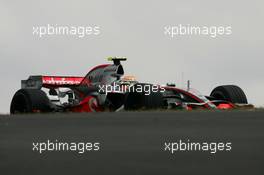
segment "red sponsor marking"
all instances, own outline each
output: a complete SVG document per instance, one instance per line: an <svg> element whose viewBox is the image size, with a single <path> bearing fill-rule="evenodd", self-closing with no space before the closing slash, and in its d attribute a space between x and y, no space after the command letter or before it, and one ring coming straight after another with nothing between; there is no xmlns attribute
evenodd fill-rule
<svg viewBox="0 0 264 175"><path fill-rule="evenodd" d="M76 85L80 84L83 79L83 77L68 77L52 76L42 76L42 83L45 85Z"/></svg>

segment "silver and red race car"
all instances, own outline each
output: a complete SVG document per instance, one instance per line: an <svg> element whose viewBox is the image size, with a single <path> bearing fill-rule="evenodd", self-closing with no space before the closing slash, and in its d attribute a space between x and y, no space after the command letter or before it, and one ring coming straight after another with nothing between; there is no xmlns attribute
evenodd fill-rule
<svg viewBox="0 0 264 175"><path fill-rule="evenodd" d="M21 89L14 94L11 104L10 111L11 114L20 113L57 112L86 112L109 111L137 110L148 109L185 109L189 110L196 109L233 109L243 107L252 107L248 103L245 95L243 91L240 87L233 85L218 86L211 92L210 96L205 96L190 88L184 89L179 88L172 84L163 85L159 85L137 82L134 76L124 76L124 70L121 61L125 61L127 58L121 58L111 57L107 60L114 62L111 64L105 64L99 65L91 69L85 77L65 76L31 76L26 80L21 80Z"/></svg>

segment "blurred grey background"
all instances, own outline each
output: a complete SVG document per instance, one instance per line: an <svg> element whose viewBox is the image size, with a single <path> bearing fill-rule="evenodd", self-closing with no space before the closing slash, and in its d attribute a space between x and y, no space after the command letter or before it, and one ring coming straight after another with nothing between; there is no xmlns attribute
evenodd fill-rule
<svg viewBox="0 0 264 175"><path fill-rule="evenodd" d="M250 103L260 106L264 106L264 83L263 56L264 26L263 22L264 14L263 9L264 3L260 0L245 1L233 0L205 0L201 1L191 0L165 0L155 1L147 0L143 1L137 0L89 0L61 1L48 0L42 1L30 0L24 1L16 0L0 0L0 57L1 61L0 70L1 89L0 94L0 113L8 113L11 99L16 90L20 89L20 80L34 74L63 75L84 76L92 66L106 62L105 58L109 56L128 56L128 61L124 63L127 74L136 76L139 80L156 83L174 82L180 86L184 86L183 81L191 80L192 86L204 94L209 94L215 86L225 84L236 84L242 87L247 95ZM202 26L232 26L232 35L214 38L206 36L183 36L170 39L164 35L164 26L186 24ZM101 34L97 36L88 36L81 38L70 36L52 36L40 38L32 34L32 26L53 25L85 26L96 25L100 27Z"/></svg>

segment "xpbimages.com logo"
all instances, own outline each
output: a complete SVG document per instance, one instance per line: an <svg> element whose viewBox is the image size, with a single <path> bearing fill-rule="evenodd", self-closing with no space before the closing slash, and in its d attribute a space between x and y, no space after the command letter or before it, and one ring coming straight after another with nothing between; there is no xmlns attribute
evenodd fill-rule
<svg viewBox="0 0 264 175"><path fill-rule="evenodd" d="M40 154L44 152L52 152L56 151L65 152L76 152L80 154L82 154L86 152L97 151L101 150L100 149L100 143L98 142L64 142L56 140L54 141L48 140L44 142L32 142L32 150L33 152L37 152Z"/></svg>
<svg viewBox="0 0 264 175"><path fill-rule="evenodd" d="M141 93L145 95L149 95L153 93L157 93L166 91L165 90L164 87L158 85L146 84L137 84L132 86L128 85L121 85L114 82L112 85L99 85L99 87L98 92L103 94L114 93L128 93L132 92Z"/></svg>
<svg viewBox="0 0 264 175"><path fill-rule="evenodd" d="M232 149L232 143L230 142L193 142L188 139L186 141L180 140L179 140L176 142L165 142L164 145L164 151L168 152L172 154L177 153L175 152L180 152L197 151L209 152L212 154L223 151L231 151Z"/></svg>
<svg viewBox="0 0 264 175"><path fill-rule="evenodd" d="M94 35L96 36L100 34L101 33L100 28L100 27L95 25L93 26L72 26L60 25L54 24L56 25L46 24L48 25L38 26L33 26L32 30L32 34L35 36L38 36L39 38L47 36L56 35L61 35L76 36L79 38L84 38L82 37Z"/></svg>
<svg viewBox="0 0 264 175"><path fill-rule="evenodd" d="M209 36L209 37L214 38L226 35L227 36L232 34L232 27L230 26L196 26L188 24L186 25L181 24L177 25L168 25L164 27L164 35L169 36L167 37L173 38L177 36L186 36L184 35L192 36L196 36L200 35Z"/></svg>

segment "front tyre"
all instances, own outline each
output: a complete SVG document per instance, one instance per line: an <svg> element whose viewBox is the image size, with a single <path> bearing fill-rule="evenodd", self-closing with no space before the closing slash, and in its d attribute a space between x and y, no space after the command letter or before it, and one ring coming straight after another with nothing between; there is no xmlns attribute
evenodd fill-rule
<svg viewBox="0 0 264 175"><path fill-rule="evenodd" d="M248 104L247 99L245 94L241 88L235 85L225 85L223 86L219 86L214 89L213 90L210 95L211 96L215 98L221 100L225 100L233 103L244 104Z"/></svg>

